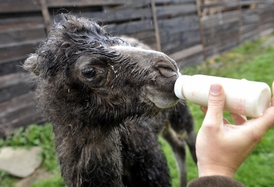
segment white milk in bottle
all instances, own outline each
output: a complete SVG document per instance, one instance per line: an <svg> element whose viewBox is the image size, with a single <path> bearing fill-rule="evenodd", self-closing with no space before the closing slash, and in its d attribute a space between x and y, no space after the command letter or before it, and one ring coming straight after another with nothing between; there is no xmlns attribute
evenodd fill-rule
<svg viewBox="0 0 274 187"><path fill-rule="evenodd" d="M174 89L175 93L178 98L187 100L195 104L203 106L208 106L208 97L210 86L213 84L220 84L222 85L226 95L226 99L225 106L224 110L233 113L241 114L250 117L257 117L261 116L266 109L270 106L271 98L271 92L269 87L266 83L260 82L250 81L243 79L240 80L236 79L218 77L202 75L195 75L191 76L185 75L181 75L176 81Z"/></svg>

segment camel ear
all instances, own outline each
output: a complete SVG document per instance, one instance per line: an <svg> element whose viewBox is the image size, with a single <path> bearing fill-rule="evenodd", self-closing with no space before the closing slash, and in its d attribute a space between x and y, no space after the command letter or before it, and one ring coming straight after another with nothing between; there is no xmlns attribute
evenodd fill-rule
<svg viewBox="0 0 274 187"><path fill-rule="evenodd" d="M39 76L40 73L39 72L38 67L37 69L38 59L38 55L36 54L31 54L25 61L23 67L26 70L33 73L34 75Z"/></svg>

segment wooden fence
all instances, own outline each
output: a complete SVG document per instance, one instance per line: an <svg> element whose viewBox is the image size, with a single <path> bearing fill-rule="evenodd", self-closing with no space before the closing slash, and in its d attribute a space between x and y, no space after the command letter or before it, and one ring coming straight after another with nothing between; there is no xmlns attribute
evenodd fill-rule
<svg viewBox="0 0 274 187"><path fill-rule="evenodd" d="M248 39L255 39L260 36L269 34L273 32L274 24L274 1L266 0L249 1L241 0L234 1L200 0L89 0L1 0L0 5L0 137L10 133L15 128L22 126L26 126L33 123L42 123L44 121L40 113L36 110L34 99L34 92L35 86L27 82L26 74L21 67L28 54L34 52L37 46L46 36L47 31L54 19L54 16L63 12L68 12L80 16L89 17L99 21L100 24L107 25L106 29L114 35L125 35L137 38L149 45L154 49L165 52L177 61L180 68L198 63L211 56L228 50L238 45Z"/></svg>

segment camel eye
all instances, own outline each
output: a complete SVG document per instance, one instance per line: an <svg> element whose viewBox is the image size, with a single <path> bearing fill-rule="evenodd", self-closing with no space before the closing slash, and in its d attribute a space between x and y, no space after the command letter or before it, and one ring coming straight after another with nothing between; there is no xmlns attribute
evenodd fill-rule
<svg viewBox="0 0 274 187"><path fill-rule="evenodd" d="M96 72L94 68L87 68L82 70L81 71L82 75L87 78L91 78L95 76L96 74Z"/></svg>

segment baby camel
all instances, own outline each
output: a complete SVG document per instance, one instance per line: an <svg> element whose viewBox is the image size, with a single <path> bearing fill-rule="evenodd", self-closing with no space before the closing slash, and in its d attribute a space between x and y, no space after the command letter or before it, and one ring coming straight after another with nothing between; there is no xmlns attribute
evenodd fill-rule
<svg viewBox="0 0 274 187"><path fill-rule="evenodd" d="M45 115L52 124L55 137L55 144L62 176L69 187L83 187L96 186L109 187L140 186L163 187L170 186L167 164L157 139L157 134L169 123L176 132L181 132L180 123L172 126L172 120L179 116L190 116L185 105L179 104L173 90L174 84L179 75L178 67L175 62L166 55L160 52L142 49L132 46L118 37L114 37L105 32L97 23L85 18L80 18L67 14L62 14L49 33L48 38L40 45L35 54L31 55L24 63L24 68L30 72L37 85L37 97L39 105ZM153 125L152 121L158 119L164 119L162 124ZM173 115L168 113L174 111ZM179 121L184 119L178 117Z"/></svg>

